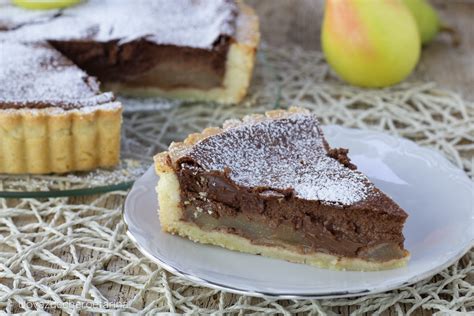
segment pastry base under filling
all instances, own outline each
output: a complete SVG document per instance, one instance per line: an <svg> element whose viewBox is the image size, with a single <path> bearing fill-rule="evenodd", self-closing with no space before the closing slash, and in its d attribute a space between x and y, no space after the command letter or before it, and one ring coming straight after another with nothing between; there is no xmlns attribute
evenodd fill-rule
<svg viewBox="0 0 474 316"><path fill-rule="evenodd" d="M162 230L185 237L197 242L217 245L225 248L242 252L266 256L298 263L303 263L325 268L344 270L372 271L397 268L406 265L409 257L406 251L399 249L401 257L395 259L383 261L370 260L364 258L340 256L308 248L304 249L301 244L301 238L289 227L280 226L280 230L273 230L276 237L269 241L263 238L259 240L247 238L241 232L236 234L235 225L240 225L242 228L249 224L243 216L224 220L217 220L209 214L191 214L191 211L187 212L181 197L181 190L178 178L171 167L161 164L156 164L156 170L160 177L157 189L160 206L159 214ZM385 244L382 248L375 248L373 253L376 257L378 252L383 256ZM386 249L393 253L394 247L390 246ZM226 225L231 223L234 227L227 229ZM192 217L197 220L191 221L185 219ZM253 225L257 228L254 221ZM246 227L251 229L250 225Z"/></svg>
<svg viewBox="0 0 474 316"><path fill-rule="evenodd" d="M31 174L62 173L73 171L86 171L101 167L113 167L118 163L120 155L120 133L122 117L122 109L120 103L113 102L86 108L73 110L63 110L59 108L33 109L0 109L0 173L18 174L27 173Z"/></svg>

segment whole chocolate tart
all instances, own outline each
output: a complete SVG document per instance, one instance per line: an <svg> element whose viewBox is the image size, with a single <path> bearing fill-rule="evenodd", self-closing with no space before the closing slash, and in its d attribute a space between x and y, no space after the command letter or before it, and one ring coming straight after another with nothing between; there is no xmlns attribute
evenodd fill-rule
<svg viewBox="0 0 474 316"><path fill-rule="evenodd" d="M240 1L226 0L140 0L134 1L86 0L75 6L60 10L38 11L25 10L13 5L0 5L0 40L38 42L45 40L90 75L97 76L106 89L126 94L143 96L157 95L197 100L211 100L228 103L239 102L245 95L251 78L255 53L259 40L258 19L252 9Z"/></svg>
<svg viewBox="0 0 474 316"><path fill-rule="evenodd" d="M0 173L60 173L89 170L99 167L112 167L118 163L120 148L121 104L114 101L113 93L101 93L96 79L91 77L46 43L0 42Z"/></svg>
<svg viewBox="0 0 474 316"><path fill-rule="evenodd" d="M392 199L382 192L350 162L346 149L330 147L325 139L316 117L307 111L299 108L292 108L287 111L280 110L246 117L241 121L237 120L227 121L222 128L207 128L202 133L189 135L183 142L172 143L168 151L155 155L155 169L160 178L157 188L160 208L159 213L161 226L164 231L186 237L196 242L218 245L229 249L328 268L366 271L388 269L404 266L410 255L404 248L404 238L402 231L407 215Z"/></svg>

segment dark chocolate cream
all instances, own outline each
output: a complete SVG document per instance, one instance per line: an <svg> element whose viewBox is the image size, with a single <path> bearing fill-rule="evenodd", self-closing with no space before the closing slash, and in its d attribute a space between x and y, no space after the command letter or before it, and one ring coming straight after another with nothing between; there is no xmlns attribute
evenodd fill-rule
<svg viewBox="0 0 474 316"><path fill-rule="evenodd" d="M401 231L408 215L391 199L374 186L365 175L356 170L356 166L350 162L346 149L333 149L329 147L315 117L306 113L296 113L283 118L244 123L202 140L175 160L173 164L180 182L182 206L185 211L181 220L194 223L206 230L222 230L245 237L255 244L270 245L290 245L302 253L322 252L348 257L356 257L368 260L383 261L405 257L406 252L403 246L404 238Z"/></svg>

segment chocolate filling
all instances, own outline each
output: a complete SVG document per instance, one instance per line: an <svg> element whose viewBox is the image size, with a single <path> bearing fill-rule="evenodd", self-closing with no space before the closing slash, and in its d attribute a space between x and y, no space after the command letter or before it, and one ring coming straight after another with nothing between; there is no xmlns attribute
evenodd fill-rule
<svg viewBox="0 0 474 316"><path fill-rule="evenodd" d="M212 49L203 49L188 47L180 47L172 45L160 45L153 42L141 39L121 44L117 41L101 42L87 40L49 41L52 45L88 73L97 77L103 82L108 83L119 82L131 87L156 87L165 90L179 88L188 88L209 89L221 86L225 74L227 54L232 39L227 36L221 36L216 42Z"/></svg>
<svg viewBox="0 0 474 316"><path fill-rule="evenodd" d="M401 231L406 217L389 214L376 214L366 209L367 205L335 206L296 197L291 191L284 192L264 189L238 186L223 173L207 171L187 163L182 163L178 172L178 177L181 189L181 199L184 212L181 220L194 223L205 230L223 230L247 238L253 243L263 245L289 245L295 247L301 253L323 252L348 257L357 257L368 260L382 261L404 257L403 244L404 239ZM384 198L382 194L373 202L384 203Z"/></svg>

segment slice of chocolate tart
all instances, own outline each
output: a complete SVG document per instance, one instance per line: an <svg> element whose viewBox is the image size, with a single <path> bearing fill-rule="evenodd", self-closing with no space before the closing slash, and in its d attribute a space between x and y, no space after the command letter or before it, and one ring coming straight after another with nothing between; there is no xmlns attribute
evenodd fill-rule
<svg viewBox="0 0 474 316"><path fill-rule="evenodd" d="M168 151L158 154L155 158L156 171L160 178L157 188L160 208L159 213L161 226L164 231L186 237L196 242L218 245L229 249L328 268L366 271L389 269L403 266L408 262L409 254L404 248L404 238L402 231L407 215L393 200L374 186L367 177L357 170L348 157L346 149L331 148L326 141L316 117L304 109L292 108L287 111L280 110L246 117L241 121L235 120L226 122L223 128L207 128L202 133L189 135L183 142L172 143Z"/></svg>

